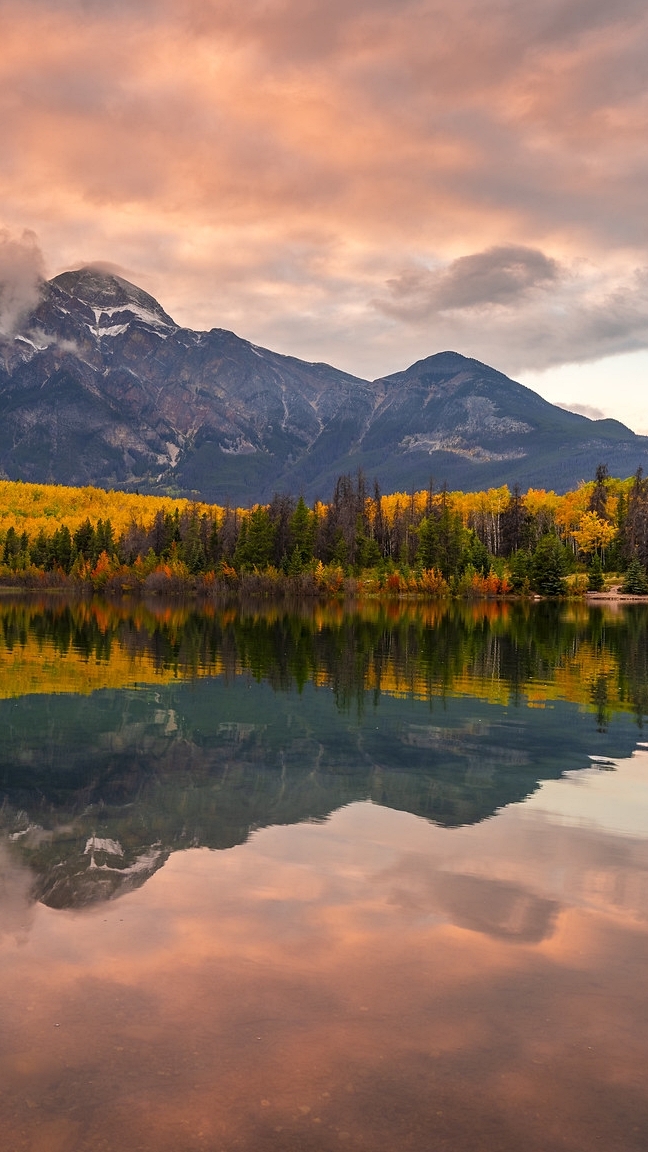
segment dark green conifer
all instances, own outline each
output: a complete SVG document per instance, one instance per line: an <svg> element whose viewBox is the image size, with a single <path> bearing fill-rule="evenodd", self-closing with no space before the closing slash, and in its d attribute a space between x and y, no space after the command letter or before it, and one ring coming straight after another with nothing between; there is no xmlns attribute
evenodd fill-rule
<svg viewBox="0 0 648 1152"><path fill-rule="evenodd" d="M313 558L313 552L316 528L314 513L309 510L302 495L300 496L289 523L290 537L292 548L290 559L291 571L296 562L295 551L299 557L300 571L309 565Z"/></svg>
<svg viewBox="0 0 648 1152"><path fill-rule="evenodd" d="M567 559L564 548L557 537L548 533L541 538L531 558L529 574L533 590L544 596L559 596L565 594L564 576L567 570Z"/></svg>
<svg viewBox="0 0 648 1152"><path fill-rule="evenodd" d="M602 590L604 586L604 581L602 565L599 555L595 553L592 558L588 571L588 590L594 592L598 592Z"/></svg>
<svg viewBox="0 0 648 1152"><path fill-rule="evenodd" d="M637 595L644 595L648 594L648 580L646 576L646 570L636 556L630 563L626 572L624 583L621 590L624 594Z"/></svg>

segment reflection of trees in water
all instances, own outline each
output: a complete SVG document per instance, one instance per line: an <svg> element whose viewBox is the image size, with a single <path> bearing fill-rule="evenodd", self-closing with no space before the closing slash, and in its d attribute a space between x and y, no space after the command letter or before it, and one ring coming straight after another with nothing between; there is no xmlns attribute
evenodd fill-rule
<svg viewBox="0 0 648 1152"><path fill-rule="evenodd" d="M593 708L603 726L616 709L632 710L640 723L648 711L648 612L641 606L626 606L614 616L601 607L553 603L468 604L461 602L363 604L359 606L297 604L241 605L236 608L140 602L58 601L36 600L0 604L0 635L6 652L45 647L71 660L108 664L116 653L146 657L153 671L182 679L218 673L230 678L243 672L280 690L302 687L309 682L331 686L340 709L363 709L367 691L377 700L382 692L434 697L458 691L480 695L498 690L514 704L530 690L547 692Z"/></svg>
<svg viewBox="0 0 648 1152"><path fill-rule="evenodd" d="M0 672L16 681L19 655L56 651L85 669L102 660L112 670L123 660L126 677L103 686L128 690L82 695L60 694L47 659L32 659L32 676L41 675L36 692L31 681L20 701L2 702L6 721L0 755L0 824L40 879L33 890L45 902L62 907L108 898L144 882L172 851L196 844L220 849L243 842L256 826L322 818L345 803L366 798L450 826L474 823L530 793L538 781L584 765L596 732L591 716L574 725L562 714L477 706L470 696L495 704L572 699L590 707L603 730L617 707L646 715L648 680L647 610L633 607L613 617L598 609L560 605L370 605L345 612L340 604L201 612L196 606L33 601L0 604L0 639L6 654ZM142 657L145 691L132 690L132 667L123 655ZM296 696L308 683L330 689ZM408 697L406 708L392 697ZM106 844L120 846L112 856Z"/></svg>

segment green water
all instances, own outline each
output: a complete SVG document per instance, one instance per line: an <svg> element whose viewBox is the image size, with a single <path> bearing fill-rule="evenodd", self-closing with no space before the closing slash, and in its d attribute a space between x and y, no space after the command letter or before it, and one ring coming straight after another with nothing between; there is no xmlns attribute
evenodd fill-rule
<svg viewBox="0 0 648 1152"><path fill-rule="evenodd" d="M175 1149L505 1149L644 1149L648 1126L648 1100L642 1072L648 1053L645 977L648 903L648 610L557 605L258 607L202 612L191 606L6 599L0 603L0 1123L9 1149Z"/></svg>

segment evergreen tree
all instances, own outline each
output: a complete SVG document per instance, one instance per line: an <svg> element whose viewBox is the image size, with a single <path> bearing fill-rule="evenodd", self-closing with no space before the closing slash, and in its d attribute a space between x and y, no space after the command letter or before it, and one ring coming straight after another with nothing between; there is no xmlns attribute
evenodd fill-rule
<svg viewBox="0 0 648 1152"><path fill-rule="evenodd" d="M646 576L646 570L636 556L630 563L627 570L624 583L621 590L624 594L637 595L644 595L648 594L648 580Z"/></svg>
<svg viewBox="0 0 648 1152"><path fill-rule="evenodd" d="M54 534L52 541L52 557L55 565L61 568L66 574L69 573L72 561L72 539L70 531L67 525L62 525Z"/></svg>
<svg viewBox="0 0 648 1152"><path fill-rule="evenodd" d="M271 521L267 508L258 505L254 509L244 523L245 531L241 530L237 544L234 557L236 566L244 569L257 568L262 569L268 566L272 559L275 534L275 528Z"/></svg>
<svg viewBox="0 0 648 1152"><path fill-rule="evenodd" d="M598 592L602 590L604 586L603 570L601 560L598 553L594 553L588 571L588 590L594 592Z"/></svg>
<svg viewBox="0 0 648 1152"><path fill-rule="evenodd" d="M298 562L300 566L299 571L304 570L312 561L316 530L315 515L308 508L302 495L300 496L289 523L291 554L290 563L292 567Z"/></svg>
<svg viewBox="0 0 648 1152"><path fill-rule="evenodd" d="M236 509L232 509L228 503L225 507L222 521L218 533L218 537L220 556L229 559L234 556L240 532L242 526L240 522Z"/></svg>
<svg viewBox="0 0 648 1152"><path fill-rule="evenodd" d="M342 528L337 529L329 554L329 558L331 563L340 565L346 567L349 557L349 550Z"/></svg>
<svg viewBox="0 0 648 1152"><path fill-rule="evenodd" d="M439 565L443 577L447 580L458 572L463 551L464 539L466 534L459 514L451 511L447 495L447 489L444 485L441 498L441 513L438 521L437 530Z"/></svg>
<svg viewBox="0 0 648 1152"><path fill-rule="evenodd" d="M96 561L103 551L111 558L115 553L115 545L112 525L110 519L103 520L99 519L95 528L93 558Z"/></svg>
<svg viewBox="0 0 648 1152"><path fill-rule="evenodd" d="M239 570L247 564L247 542L248 520L245 516L241 522L236 539L236 541L232 556L235 567Z"/></svg>
<svg viewBox="0 0 648 1152"><path fill-rule="evenodd" d="M548 533L541 538L531 558L529 574L532 588L541 595L552 596L564 595L565 587L563 578L567 570L568 562L564 548L557 537Z"/></svg>
<svg viewBox="0 0 648 1152"><path fill-rule="evenodd" d="M516 483L514 487L508 504L501 516L501 555L510 556L524 546L525 534L530 518L523 501L519 484Z"/></svg>
<svg viewBox="0 0 648 1152"><path fill-rule="evenodd" d="M201 534L201 524L195 512L190 519L182 546L182 555L190 573L194 575L204 570L205 566L205 552Z"/></svg>
<svg viewBox="0 0 648 1152"><path fill-rule="evenodd" d="M433 515L428 515L421 520L418 530L418 546L416 556L416 561L423 569L429 569L439 566L439 546L437 522Z"/></svg>
<svg viewBox="0 0 648 1152"><path fill-rule="evenodd" d="M464 552L463 559L464 566L471 565L477 573L483 576L487 576L490 570L492 561L488 551L477 535L474 531L470 540Z"/></svg>
<svg viewBox="0 0 648 1152"><path fill-rule="evenodd" d="M285 566L286 575L291 576L299 576L304 570L304 564L301 553L298 547L296 545Z"/></svg>
<svg viewBox="0 0 648 1152"><path fill-rule="evenodd" d="M81 557L85 560L90 560L95 558L95 531L93 526L88 517L76 530L72 539L73 544L74 554Z"/></svg>
<svg viewBox="0 0 648 1152"><path fill-rule="evenodd" d="M207 543L205 549L206 566L213 568L218 563L222 556L222 548L221 539L216 519L209 520L209 532L207 538Z"/></svg>
<svg viewBox="0 0 648 1152"><path fill-rule="evenodd" d="M635 475L633 484L629 494L624 527L624 554L629 562L636 557L645 566L648 562L648 478L643 477L643 471L640 467Z"/></svg>
<svg viewBox="0 0 648 1152"><path fill-rule="evenodd" d="M273 527L273 552L270 561L278 567L287 564L289 555L292 549L292 545L290 525L295 508L295 503L293 497L283 494L275 494L268 509L268 514Z"/></svg>
<svg viewBox="0 0 648 1152"><path fill-rule="evenodd" d="M510 580L512 590L517 593L522 593L530 591L530 579L531 555L526 549L519 549L510 557L509 564Z"/></svg>
<svg viewBox="0 0 648 1152"><path fill-rule="evenodd" d="M354 543L354 566L358 572L364 569L374 567L380 563L381 557L380 550L376 541L367 533L363 517L359 515L357 519L356 532Z"/></svg>
<svg viewBox="0 0 648 1152"><path fill-rule="evenodd" d="M2 559L4 564L15 570L18 565L18 559L21 551L20 540L13 526L8 529L4 544Z"/></svg>
<svg viewBox="0 0 648 1152"><path fill-rule="evenodd" d="M378 545L381 559L385 559L388 554L388 544L389 534L384 514L382 499L380 488L377 480L375 480L373 497L374 509L373 537Z"/></svg>
<svg viewBox="0 0 648 1152"><path fill-rule="evenodd" d="M607 519L607 505L609 472L606 464L599 464L596 469L594 487L590 498L588 510L596 513L601 519Z"/></svg>
<svg viewBox="0 0 648 1152"><path fill-rule="evenodd" d="M50 543L44 529L41 529L30 548L30 555L31 563L38 568L45 569L49 568L51 551Z"/></svg>

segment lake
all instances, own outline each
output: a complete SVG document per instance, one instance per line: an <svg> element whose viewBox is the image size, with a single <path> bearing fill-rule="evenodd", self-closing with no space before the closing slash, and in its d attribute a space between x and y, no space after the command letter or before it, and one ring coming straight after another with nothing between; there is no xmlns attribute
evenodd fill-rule
<svg viewBox="0 0 648 1152"><path fill-rule="evenodd" d="M327 1152L334 1149L427 1152L645 1152L648 1134L648 607L629 605L451 603L208 607L150 602L93 602L4 595L0 601L0 1129L5 1152Z"/></svg>

